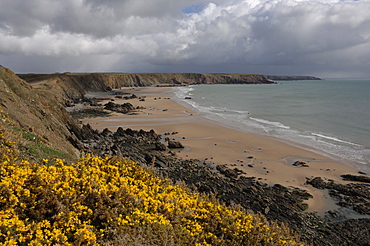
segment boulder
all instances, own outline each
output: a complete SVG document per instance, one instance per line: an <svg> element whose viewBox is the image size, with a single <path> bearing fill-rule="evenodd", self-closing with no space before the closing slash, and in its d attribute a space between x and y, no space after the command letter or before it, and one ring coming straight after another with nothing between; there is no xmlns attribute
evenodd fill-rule
<svg viewBox="0 0 370 246"><path fill-rule="evenodd" d="M168 148L184 148L184 146L178 141L173 141L169 140L168 143Z"/></svg>
<svg viewBox="0 0 370 246"><path fill-rule="evenodd" d="M108 102L108 103L103 106L105 106L104 109L112 111L119 112L125 114L126 114L134 110L135 110L135 108L131 103L117 104L116 104L112 102Z"/></svg>
<svg viewBox="0 0 370 246"><path fill-rule="evenodd" d="M293 166L302 167L309 167L305 162L301 161L297 161L292 164Z"/></svg>

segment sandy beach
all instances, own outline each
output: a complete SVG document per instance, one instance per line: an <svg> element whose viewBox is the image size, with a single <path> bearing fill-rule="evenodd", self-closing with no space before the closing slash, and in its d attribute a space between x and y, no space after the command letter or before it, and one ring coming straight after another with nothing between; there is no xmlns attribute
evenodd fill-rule
<svg viewBox="0 0 370 246"><path fill-rule="evenodd" d="M309 207L308 211L315 211L322 212L332 209L333 204L328 197L326 193L305 184L306 178L321 177L325 180L333 180L340 183L347 183L339 177L343 174L358 174L357 170L325 155L319 154L315 151L311 151L276 140L261 136L236 130L201 117L198 113L191 110L172 100L171 88L157 87L123 88L124 92L132 93L145 100L137 98L128 100L117 98L113 95L99 94L99 97L109 98L103 104L113 99L115 103L120 104L129 102L136 107L142 107L132 114L126 114L114 113L109 117L86 118L81 121L85 124L89 123L94 129L102 130L106 128L115 131L118 127L149 130L153 129L158 134L170 133L167 137L180 141L186 148L176 152L177 156L184 159L191 158L217 164L226 164L232 168L237 168L244 171L248 177L255 177L259 180L270 185L277 184L296 187L307 190L314 198L307 201ZM304 167L292 165L297 161L302 161L308 166Z"/></svg>

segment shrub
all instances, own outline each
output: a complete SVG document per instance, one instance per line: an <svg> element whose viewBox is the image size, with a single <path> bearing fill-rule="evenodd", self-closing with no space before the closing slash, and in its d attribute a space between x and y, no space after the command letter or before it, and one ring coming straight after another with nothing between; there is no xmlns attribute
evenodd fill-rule
<svg viewBox="0 0 370 246"><path fill-rule="evenodd" d="M15 153L17 153L16 144L7 140L3 135L4 131L0 131L0 243L7 245L53 245L57 244L62 245L298 245L297 240L288 228L270 223L262 216L248 214L237 208L230 208L197 193L192 193L180 186L160 178L131 160L118 157L99 157L89 155L74 164L69 165L60 159L44 159L40 162L32 162L25 160L18 160Z"/></svg>

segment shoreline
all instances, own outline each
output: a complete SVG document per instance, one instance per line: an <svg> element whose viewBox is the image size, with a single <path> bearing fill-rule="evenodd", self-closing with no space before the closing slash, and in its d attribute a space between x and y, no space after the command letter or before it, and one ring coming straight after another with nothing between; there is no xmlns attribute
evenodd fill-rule
<svg viewBox="0 0 370 246"><path fill-rule="evenodd" d="M270 138L245 132L225 126L220 123L204 118L195 111L188 108L171 98L171 88L161 87L135 87L131 88L124 88L122 91L146 98L142 101L137 98L127 100L116 98L112 94L103 104L113 99L115 103L120 104L130 102L136 107L143 107L133 114L126 114L114 113L109 117L82 118L83 125L89 123L92 128L102 130L106 128L115 131L118 127L129 128L136 130L153 130L159 134L169 133L168 137L180 142L185 146L184 150L175 151L177 156L184 159L198 159L204 162L217 165L227 164L232 169L236 168L243 171L247 177L254 177L264 183L271 185L278 184L300 188L306 190L313 195L313 199L306 200L309 207L308 212L316 212L320 214L332 209L334 205L329 201L324 192L305 184L306 178L321 177L325 180L332 180L343 184L350 183L339 178L343 174L358 175L358 170L326 156L280 141ZM303 161L308 167L295 166L291 165L297 161ZM108 98L108 94L104 94L104 98Z"/></svg>

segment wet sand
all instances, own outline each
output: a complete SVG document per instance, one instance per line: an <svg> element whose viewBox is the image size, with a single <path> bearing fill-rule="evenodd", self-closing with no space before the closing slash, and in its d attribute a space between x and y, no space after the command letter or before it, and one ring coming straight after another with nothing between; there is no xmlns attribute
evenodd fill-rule
<svg viewBox="0 0 370 246"><path fill-rule="evenodd" d="M252 176L270 185L277 184L296 187L306 190L315 197L307 201L309 207L308 211L317 211L321 213L332 208L328 204L326 193L305 184L306 178L321 177L325 180L333 180L340 183L347 183L339 177L343 174L352 174L357 175L359 171L325 155L319 154L315 151L308 150L273 139L233 129L202 117L195 112L172 100L171 88L155 87L145 87L143 88L124 88L123 91L133 93L139 97L145 97L144 101L138 98L126 100L109 96L116 103L122 104L128 101L135 106L144 107L133 114L126 114L114 113L109 118L105 117L88 118L82 120L84 124L88 123L95 129L103 130L105 128L115 131L118 127L129 128L136 130L154 130L157 134L172 133L166 137L180 141L185 146L184 150L176 152L177 156L184 159L197 159L216 164L226 164L233 168L237 168L244 171L246 176ZM292 166L295 161L304 161L309 167ZM99 94L99 97L108 98L107 94Z"/></svg>

